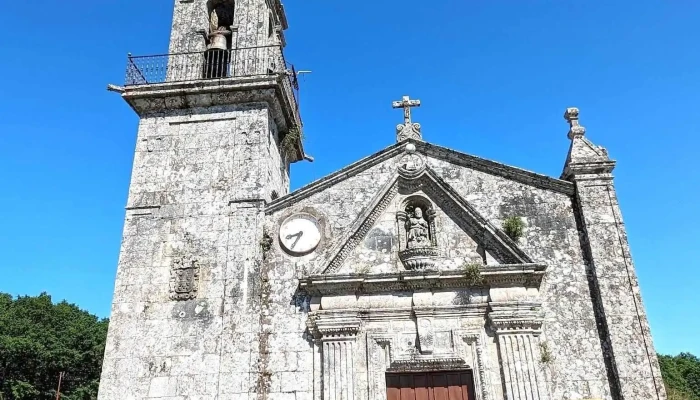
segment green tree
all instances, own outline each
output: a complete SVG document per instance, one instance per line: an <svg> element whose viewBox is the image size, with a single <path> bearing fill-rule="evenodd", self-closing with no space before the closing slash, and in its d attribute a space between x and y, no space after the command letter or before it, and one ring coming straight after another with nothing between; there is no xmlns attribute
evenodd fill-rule
<svg viewBox="0 0 700 400"><path fill-rule="evenodd" d="M0 398L7 400L54 400L59 374L65 372L61 390L63 400L96 400L108 324L106 319L101 320L94 316L65 301L54 304L50 296L44 293L36 297L26 296L14 298L7 294L0 293Z"/></svg>
<svg viewBox="0 0 700 400"><path fill-rule="evenodd" d="M682 353L676 356L659 355L659 362L666 389L670 400L700 400L700 359L689 353Z"/></svg>

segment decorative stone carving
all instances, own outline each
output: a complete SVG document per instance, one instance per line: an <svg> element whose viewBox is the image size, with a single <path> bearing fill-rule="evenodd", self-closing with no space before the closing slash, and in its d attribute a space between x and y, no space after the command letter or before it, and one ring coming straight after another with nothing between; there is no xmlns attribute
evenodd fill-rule
<svg viewBox="0 0 700 400"><path fill-rule="evenodd" d="M420 247L422 248L409 249L399 252L399 258L403 263L405 268L409 270L431 270L435 265L437 260L436 259L439 255L439 250L434 247Z"/></svg>
<svg viewBox="0 0 700 400"><path fill-rule="evenodd" d="M403 96L402 101L393 101L393 108L404 108L404 123L397 125L397 142L410 139L422 140L422 137L420 124L411 122L411 107L420 107L420 100L412 100L407 96Z"/></svg>
<svg viewBox="0 0 700 400"><path fill-rule="evenodd" d="M509 302L499 302L491 301L490 306L491 310L489 314L489 319L494 330L498 333L527 333L536 335L540 334L543 321L544 321L544 315L542 311L540 302L521 300L513 303Z"/></svg>
<svg viewBox="0 0 700 400"><path fill-rule="evenodd" d="M424 157L416 152L416 146L410 142L406 146L404 155L400 159L398 163L398 171L401 176L407 179L412 179L417 177L426 169L426 163Z"/></svg>
<svg viewBox="0 0 700 400"><path fill-rule="evenodd" d="M185 257L180 257L175 259L174 259L171 271L171 281L170 296L172 300L190 300L196 298L198 291L200 267L197 260L191 260Z"/></svg>
<svg viewBox="0 0 700 400"><path fill-rule="evenodd" d="M427 247L431 245L430 240L430 232L428 222L424 219L422 207L415 207L412 212L408 217L406 222L407 238L407 248L411 249Z"/></svg>
<svg viewBox="0 0 700 400"><path fill-rule="evenodd" d="M410 185L403 185L401 189L406 190L410 189L421 190L440 207L440 209L469 235L486 247L498 263L506 264L531 263L532 261L516 244L485 218L461 196L443 181L439 177L431 168L427 167L425 172L417 179L409 181ZM438 244L434 242L435 247Z"/></svg>
<svg viewBox="0 0 700 400"><path fill-rule="evenodd" d="M401 211L397 213L397 219L399 226L399 238L400 246L399 257L403 263L406 269L432 269L436 262L436 258L439 253L437 246L435 231L435 217L436 213L431 204L428 200L423 198L414 196L407 199L403 203L405 211Z"/></svg>
<svg viewBox="0 0 700 400"><path fill-rule="evenodd" d="M432 354L435 340L435 335L433 331L433 327L432 320L428 318L419 318L417 322L417 326L420 349L421 354Z"/></svg>
<svg viewBox="0 0 700 400"><path fill-rule="evenodd" d="M570 129L568 135L569 139L573 139L575 137L581 137L585 135L586 129L579 124L579 108L572 107L565 110L564 118L570 123Z"/></svg>
<svg viewBox="0 0 700 400"><path fill-rule="evenodd" d="M354 275L315 275L304 277L299 280L299 287L314 296L319 296L343 294L376 293L399 291L441 289L466 288L471 286L463 271L457 270L450 271L436 271L426 274L422 271L404 271L397 273L385 273L378 277L365 277ZM481 276L484 280L486 285L493 286L498 285L532 287L539 287L546 270L546 266L539 264L515 264L513 265L483 266L481 270Z"/></svg>
<svg viewBox="0 0 700 400"><path fill-rule="evenodd" d="M398 142L410 139L422 140L421 125L418 123L413 123L409 122L409 123L397 125L396 132L397 130L397 140Z"/></svg>

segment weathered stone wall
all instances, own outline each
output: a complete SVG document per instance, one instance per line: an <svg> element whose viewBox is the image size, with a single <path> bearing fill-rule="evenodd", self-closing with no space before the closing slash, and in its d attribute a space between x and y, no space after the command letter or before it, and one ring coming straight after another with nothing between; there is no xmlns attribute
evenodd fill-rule
<svg viewBox="0 0 700 400"><path fill-rule="evenodd" d="M521 288L436 290L393 291L370 295L330 295L317 298L299 290L299 279L324 272L344 243L357 243L330 274L377 274L406 271L397 254L401 227L396 220L407 196L422 194L436 205L434 233L443 258L438 268L457 272L463 264L483 261L479 239L467 234L453 208L443 208L435 193L402 189L387 203L382 199L396 181L402 153L396 145L272 203L271 191L287 194L288 172L278 148L276 127L265 105L219 107L191 113L174 113L145 117L140 126L100 399L133 398L211 398L216 395L250 399L319 400L322 393L353 388L358 399L382 397L384 370L390 359L416 363L411 348L420 344L406 339L425 336L419 329L420 312L433 319L429 341L444 358L454 354L468 361L477 376L478 400L500 399L517 388L503 373L539 374L537 399L615 398L612 382L618 375L626 390L645 393L653 389L653 372L634 380L605 364L604 345L592 298L611 287L597 287L589 272L590 244L581 234L572 184L480 161L434 146L421 147L429 168L493 226L500 227L506 217L517 216L525 220L525 232L516 245L535 262L548 266L539 290ZM281 250L277 236L282 220L300 211L319 217L324 238L315 253L294 258ZM501 308L507 316L514 305L498 302L515 296L525 300L514 307L537 310L541 300L544 317L541 334L494 332L488 318ZM309 312L347 320L346 310L363 310L365 322L357 324L357 336L321 341L309 327ZM199 274L194 298L177 301L172 298L177 268L195 264ZM625 328L632 354L644 351L645 333ZM381 207L370 229L359 229L358 222ZM268 234L272 246L266 250L260 241ZM486 253L487 265L496 264L496 258ZM329 376L330 365L340 368L338 374ZM589 241L605 248L607 239ZM336 382L322 387L320 378ZM612 339L619 352L626 347ZM321 355L332 350L336 358ZM641 355L637 365L644 371ZM513 353L504 359L504 350Z"/></svg>
<svg viewBox="0 0 700 400"><path fill-rule="evenodd" d="M214 398L218 395L252 392L258 375L259 300L261 296L260 264L262 256L260 245L264 227L263 203L270 200L270 190L287 193L287 172L280 159L276 135L267 106L260 104L225 106L146 116L140 124L128 203L99 400L161 398L175 399Z"/></svg>
<svg viewBox="0 0 700 400"><path fill-rule="evenodd" d="M573 200L569 195L517 183L465 168L460 168L445 162L431 160L435 170L440 172L442 177L476 207L482 215L500 227L504 219L511 216L522 217L526 226L524 235L518 242L519 247L537 262L545 263L548 267L541 291L546 320L543 330L543 340L551 354L551 359L546 365L553 398L610 398L610 393L588 285L585 260L581 248L573 207Z"/></svg>
<svg viewBox="0 0 700 400"><path fill-rule="evenodd" d="M546 357L544 368L553 398L610 398L610 392L588 284L585 261L582 252L570 194L518 182L430 157L427 164L494 225L500 227L503 220L511 216L522 217L526 224L525 235L518 243L521 249L535 260L549 266L542 288L543 309L546 315L542 338L551 357ZM268 306L288 316L275 315L282 325L297 327L296 337L303 340L305 315L290 305L296 289L291 270L295 270L298 277L320 269L335 241L343 239L348 228L396 171L396 159L392 158L325 190L305 198L283 210L277 211L268 218L269 230L274 233L283 218L295 212L308 211L318 212L327 223L325 228L326 240L313 255L292 259L275 247L269 256L269 280L279 285L275 296L281 303ZM389 207L345 262L339 273L376 273L404 270L396 255L398 240L396 214L400 207L401 195ZM438 239L448 260L441 266L454 270L478 256L475 241L469 238L444 211L438 210ZM489 371L499 371L496 345L492 338L488 341ZM502 395L500 380L491 381L496 399ZM271 354L285 352L286 340L281 348L269 348ZM300 391L308 390L302 386L293 388ZM310 372L312 366L306 365L304 370Z"/></svg>

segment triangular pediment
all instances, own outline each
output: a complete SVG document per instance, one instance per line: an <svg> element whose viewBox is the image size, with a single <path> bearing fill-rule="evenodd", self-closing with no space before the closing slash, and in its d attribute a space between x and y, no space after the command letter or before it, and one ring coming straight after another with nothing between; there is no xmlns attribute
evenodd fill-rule
<svg viewBox="0 0 700 400"><path fill-rule="evenodd" d="M428 269L437 270L456 270L468 264L499 265L530 264L532 260L501 230L485 218L465 199L428 167L424 167L421 172L411 176L399 173L387 182L340 237L336 238L327 256L317 262L312 274L376 274L391 273L426 267L423 262L411 262L411 257L431 260ZM409 248L410 218L406 213L413 201L417 201L427 214L421 223L427 227L426 241L422 244L412 243L418 247Z"/></svg>
<svg viewBox="0 0 700 400"><path fill-rule="evenodd" d="M266 206L266 213L271 214L292 206L318 193L340 184L344 181L402 154L407 143L413 144L419 152L431 158L444 161L457 166L499 177L518 183L570 195L574 194L574 187L572 183L494 161L485 159L423 141L408 139L408 140L394 144L333 173L273 201Z"/></svg>

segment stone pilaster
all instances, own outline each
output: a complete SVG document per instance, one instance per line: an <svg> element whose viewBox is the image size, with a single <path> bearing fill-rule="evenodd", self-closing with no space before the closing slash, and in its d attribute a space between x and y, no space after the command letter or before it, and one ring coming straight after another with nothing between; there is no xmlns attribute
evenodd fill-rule
<svg viewBox="0 0 700 400"><path fill-rule="evenodd" d="M496 335L500 361L502 367L505 396L507 400L546 400L550 398L541 364L541 347L539 338L543 319L539 302L491 302L489 317L492 328Z"/></svg>
<svg viewBox="0 0 700 400"><path fill-rule="evenodd" d="M576 185L575 206L579 231L584 233L581 240L587 260L587 270L600 336L603 341L604 355L613 397L623 399L665 399L666 395L641 298L640 291L614 186L612 173L616 162L610 159L605 149L592 143L584 137L586 130L578 122L578 109L569 107L564 115L571 126L568 136L572 141L562 178L572 181Z"/></svg>
<svg viewBox="0 0 700 400"><path fill-rule="evenodd" d="M310 318L309 327L315 338L315 345L320 347L320 371L314 370L315 379L320 378L321 384L313 386L322 388L323 400L355 400L355 380L356 370L354 358L357 348L356 340L360 325L360 320L354 316L332 313L317 313Z"/></svg>

